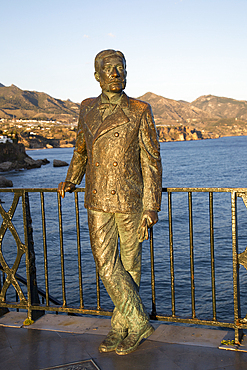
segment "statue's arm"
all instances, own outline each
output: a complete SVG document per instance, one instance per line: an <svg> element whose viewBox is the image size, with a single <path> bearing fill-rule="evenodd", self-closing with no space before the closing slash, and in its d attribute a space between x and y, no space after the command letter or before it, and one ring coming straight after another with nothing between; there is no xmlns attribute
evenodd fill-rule
<svg viewBox="0 0 247 370"><path fill-rule="evenodd" d="M139 136L140 152L141 164L144 188L143 191L143 213L138 232L140 242L148 238L148 228L154 225L158 220L158 211L160 211L162 190L162 169L160 153L160 147L157 133L152 113L151 107L149 105L142 116Z"/></svg>
<svg viewBox="0 0 247 370"><path fill-rule="evenodd" d="M73 192L75 189L77 184L80 184L84 175L86 170L87 160L87 152L85 138L82 128L82 116L80 113L80 117L79 121L77 134L76 143L72 159L69 166L66 178L64 182L59 183L58 187L58 191L60 195L64 198L66 192Z"/></svg>

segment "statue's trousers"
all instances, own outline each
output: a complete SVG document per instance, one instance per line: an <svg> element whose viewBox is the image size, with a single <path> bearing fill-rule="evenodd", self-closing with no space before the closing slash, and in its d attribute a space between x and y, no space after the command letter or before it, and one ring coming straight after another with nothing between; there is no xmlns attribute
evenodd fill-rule
<svg viewBox="0 0 247 370"><path fill-rule="evenodd" d="M125 213L110 213L88 210L88 222L92 252L102 281L115 306L111 323L114 330L124 330L128 329L133 332L138 332L142 326L146 325L149 319L138 292L139 288L141 273L141 244L139 243L137 231L141 220L141 213L123 214ZM120 241L120 256L118 246L118 236Z"/></svg>

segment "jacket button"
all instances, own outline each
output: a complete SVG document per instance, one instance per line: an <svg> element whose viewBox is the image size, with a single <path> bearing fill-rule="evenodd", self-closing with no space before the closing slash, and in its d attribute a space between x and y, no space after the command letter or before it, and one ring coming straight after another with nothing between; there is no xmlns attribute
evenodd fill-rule
<svg viewBox="0 0 247 370"><path fill-rule="evenodd" d="M98 167L99 166L99 162L97 162L94 164Z"/></svg>
<svg viewBox="0 0 247 370"><path fill-rule="evenodd" d="M114 135L116 136L114 137L116 137L120 136L119 135L118 131L117 133L116 131Z"/></svg>
<svg viewBox="0 0 247 370"><path fill-rule="evenodd" d="M113 166L115 167L119 164L117 162L113 162Z"/></svg>
<svg viewBox="0 0 247 370"><path fill-rule="evenodd" d="M93 194L96 194L97 192L97 190L95 189L93 189Z"/></svg>
<svg viewBox="0 0 247 370"><path fill-rule="evenodd" d="M116 191L114 190L112 190L111 193L113 195L115 195Z"/></svg>

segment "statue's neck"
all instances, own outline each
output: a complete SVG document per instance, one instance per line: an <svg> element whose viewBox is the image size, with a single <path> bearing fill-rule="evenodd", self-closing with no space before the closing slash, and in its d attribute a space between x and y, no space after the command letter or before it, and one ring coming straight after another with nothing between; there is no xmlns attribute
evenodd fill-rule
<svg viewBox="0 0 247 370"><path fill-rule="evenodd" d="M106 91L102 90L102 94L106 96L110 101L112 100L116 101L116 100L120 99L121 95L122 97L122 92L118 93L110 92L111 91Z"/></svg>

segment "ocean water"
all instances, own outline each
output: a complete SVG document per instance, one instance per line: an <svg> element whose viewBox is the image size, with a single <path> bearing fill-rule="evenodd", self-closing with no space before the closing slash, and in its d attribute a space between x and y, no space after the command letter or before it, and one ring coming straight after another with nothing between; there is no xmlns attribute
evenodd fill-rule
<svg viewBox="0 0 247 370"><path fill-rule="evenodd" d="M163 187L247 187L247 136L198 141L161 143L161 151L163 170ZM231 206L229 193L214 193L214 229L217 319L222 320L233 320L232 250L231 227ZM193 193L193 232L196 311L197 318L212 319L212 309L210 255L209 210L208 193ZM187 193L173 193L172 198L173 233L174 251L176 312L178 316L187 317L191 316L190 255L188 197ZM171 315L171 302L168 215L167 194L163 193L162 208L159 214L159 222L154 228L156 300L158 314ZM73 148L37 150L26 152L34 159L47 158L51 163L36 169L5 173L4 176L13 181L14 187L19 188L37 187L56 188L59 182L64 180L68 167L53 168L52 163L53 159L60 159L69 162L73 153ZM66 283L66 297L69 305L79 306L79 292L74 198L74 194L67 194L62 203L63 231ZM47 232L48 264L50 294L62 301L60 254L57 202L57 193L45 194L45 204ZM82 252L83 288L84 303L86 307L96 307L95 269L89 241L86 212L83 206L84 193L79 194L81 248ZM45 288L41 212L39 194L30 193L30 201L36 262L38 287ZM143 242L141 294L143 300L148 309L151 310L151 280L149 242ZM247 244L247 210L241 198L238 198L238 221L239 253L243 252ZM16 247L12 236L8 230L3 241L3 255L11 268L16 258ZM241 310L243 318L247 313L247 270L240 265ZM13 221L22 241L23 240L22 219L22 207L19 203ZM103 308L113 308L112 304L101 283L101 304ZM13 194L1 193L0 198L6 203L2 206L7 211L11 205ZM18 272L25 276L25 262L22 258ZM13 294L14 288L9 288L9 295Z"/></svg>

